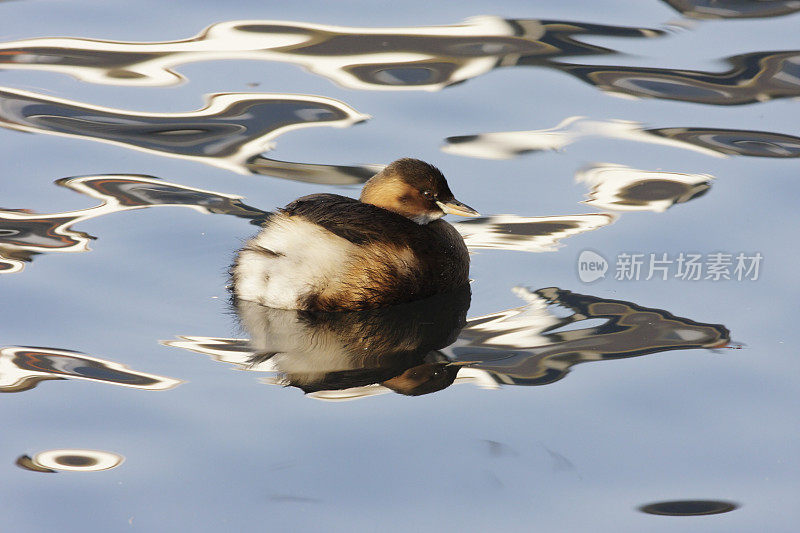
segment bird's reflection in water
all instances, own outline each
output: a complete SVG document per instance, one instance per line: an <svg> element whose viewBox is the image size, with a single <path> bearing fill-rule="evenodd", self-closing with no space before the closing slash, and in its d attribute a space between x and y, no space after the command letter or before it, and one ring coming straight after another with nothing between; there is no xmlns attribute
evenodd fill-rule
<svg viewBox="0 0 800 533"><path fill-rule="evenodd" d="M234 304L243 327L249 332L251 355L245 360L249 366L267 364L279 374L281 383L297 387L308 393L326 390L339 390L379 383L395 392L407 395L420 395L440 390L452 384L460 368L437 351L453 343L466 322L466 316L470 303L470 287L466 286L457 291L406 304L365 311L341 313L319 313L268 308L252 302L240 300Z"/></svg>
<svg viewBox="0 0 800 533"><path fill-rule="evenodd" d="M296 386L316 399L349 400L393 391L410 396L438 391L454 383L472 383L488 389L505 385L547 385L565 377L573 365L583 362L625 358L681 349L718 348L730 343L729 331L723 325L703 323L676 316L664 310L644 307L627 301L605 299L554 288L531 290L516 288L515 293L527 302L522 306L470 319L464 319L470 300L469 292L442 295L424 301L366 312L317 314L271 309L248 302L237 302L236 308L243 326L251 334L251 340L188 336L161 343L201 353L244 370L277 373L277 378L263 378L262 382Z"/></svg>

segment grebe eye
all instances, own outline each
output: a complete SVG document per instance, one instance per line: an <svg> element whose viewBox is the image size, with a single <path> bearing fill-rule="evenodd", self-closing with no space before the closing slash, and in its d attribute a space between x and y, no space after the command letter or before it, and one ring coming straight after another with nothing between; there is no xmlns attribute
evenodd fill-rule
<svg viewBox="0 0 800 533"><path fill-rule="evenodd" d="M423 196L426 198L430 199L432 196L432 192L429 190L424 190L426 191L422 191Z"/></svg>

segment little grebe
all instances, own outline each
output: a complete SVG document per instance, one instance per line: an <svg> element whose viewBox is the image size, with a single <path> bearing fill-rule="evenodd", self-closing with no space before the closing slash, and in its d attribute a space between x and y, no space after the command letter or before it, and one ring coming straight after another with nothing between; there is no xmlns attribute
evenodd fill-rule
<svg viewBox="0 0 800 533"><path fill-rule="evenodd" d="M442 173L432 165L416 159L404 158L394 162L366 182L359 200L333 194L316 194L299 198L268 218L262 231L241 249L232 268L234 297L275 308L317 311L338 311L371 309L424 298L460 287L468 283L469 255L462 237L452 226L439 218L447 214L478 216L476 211L455 199Z"/></svg>

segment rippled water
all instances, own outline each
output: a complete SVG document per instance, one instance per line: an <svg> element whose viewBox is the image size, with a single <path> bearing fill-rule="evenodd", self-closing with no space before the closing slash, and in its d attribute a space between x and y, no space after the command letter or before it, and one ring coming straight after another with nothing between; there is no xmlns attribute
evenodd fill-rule
<svg viewBox="0 0 800 533"><path fill-rule="evenodd" d="M793 531L798 521L798 361L790 336L796 304L800 67L797 1L779 0L518 3L386 4L300 2L289 5L186 2L120 4L16 1L0 5L0 152L4 166L0 216L0 281L5 308L0 355L2 410L3 531L215 530L286 528L292 530L729 531ZM415 156L441 167L455 195L484 216L452 221L472 251L471 290L384 310L327 316L273 310L228 298L228 269L236 252L273 210L304 194L329 191L356 197L360 184L396 157Z"/></svg>

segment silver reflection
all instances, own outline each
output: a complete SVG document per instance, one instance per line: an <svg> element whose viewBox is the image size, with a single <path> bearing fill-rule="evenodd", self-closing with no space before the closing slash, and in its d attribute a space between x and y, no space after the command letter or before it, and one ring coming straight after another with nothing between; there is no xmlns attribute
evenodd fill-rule
<svg viewBox="0 0 800 533"><path fill-rule="evenodd" d="M253 93L222 93L210 95L206 106L199 110L180 113L150 113L98 106L16 89L0 88L0 127L19 131L73 137L112 144L159 155L204 163L242 174L258 173L268 174L269 166L282 163L253 158L273 147L273 141L280 135L297 129L318 126L347 127L370 118L337 100L321 96ZM283 163L287 170L303 177L303 169L291 163ZM316 173L324 173L324 166L315 166ZM353 172L364 172L357 168Z"/></svg>
<svg viewBox="0 0 800 533"><path fill-rule="evenodd" d="M158 206L188 207L207 214L227 214L255 221L265 218L268 213L243 204L240 196L214 192L163 181L157 178L139 175L100 175L79 177L57 180L57 184L98 200L100 205L80 210L47 214L32 213L27 210L0 210L0 273L18 272L37 254L54 252L65 253L85 252L90 250L88 243L95 238L84 232L72 229L72 226L93 218L113 213Z"/></svg>
<svg viewBox="0 0 800 533"><path fill-rule="evenodd" d="M621 211L647 211L662 212L675 204L687 202L704 194L709 190L713 176L705 174L688 174L671 172L638 170L623 165L609 164L597 164L583 169L576 174L576 181L584 183L591 188L585 203L597 208Z"/></svg>
<svg viewBox="0 0 800 533"><path fill-rule="evenodd" d="M606 213L583 214L556 216L524 217L513 215L495 215L451 223L461 233L468 248L472 252L483 249L491 249L533 252L551 252L558 249L562 239L586 232L595 230L613 223L617 216Z"/></svg>
<svg viewBox="0 0 800 533"><path fill-rule="evenodd" d="M154 177L138 175L100 175L79 177L57 180L57 184L101 201L100 205L79 210L46 214L39 214L24 210L0 209L0 274L20 272L37 255L47 253L73 253L90 251L89 244L95 237L72 227L93 218L119 212L158 206L189 207L206 214L226 214L249 220L252 224L260 224L271 214L243 203L240 196L205 190L164 181ZM475 218L464 222L454 222L453 226L462 234L469 250L473 252L485 249L494 249L533 252L549 252L558 249L561 239L598 229L612 223L617 217L609 212L572 215L533 217L524 217L513 215L499 215Z"/></svg>
<svg viewBox="0 0 800 533"><path fill-rule="evenodd" d="M131 370L125 365L108 360L88 356L77 352L48 348L26 347L5 347L0 349L0 392L19 392L29 390L46 380L77 379L104 383L144 390L168 390L180 384L182 380Z"/></svg>
<svg viewBox="0 0 800 533"><path fill-rule="evenodd" d="M598 138L614 139L686 149L716 157L739 156L783 158L800 157L800 137L777 133L748 130L682 127L648 129L641 123L623 120L593 120L585 117L573 116L564 120L554 128L524 131L494 132L448 137L441 151L463 156L490 159L509 159L523 154L548 150L561 150L578 141L588 138Z"/></svg>
<svg viewBox="0 0 800 533"><path fill-rule="evenodd" d="M717 0L662 0L685 16L697 19L726 19L759 18L782 16L800 11L800 0L727 0L723 1Z"/></svg>
<svg viewBox="0 0 800 533"><path fill-rule="evenodd" d="M438 90L505 66L540 64L553 57L614 53L612 50L577 40L583 36L652 37L664 34L661 30L619 27L554 20L506 19L494 16L480 16L454 25L395 28L359 28L274 20L244 20L215 23L189 39L160 42L120 42L73 38L40 38L0 43L0 68L61 72L89 82L119 85L152 86L178 83L185 78L173 69L187 63L216 60L252 60L290 63L352 89L387 90Z"/></svg>
<svg viewBox="0 0 800 533"><path fill-rule="evenodd" d="M245 165L248 171L254 174L263 175L302 182L326 185L351 185L364 183L383 169L385 165L373 164L357 165L353 166L316 164L282 161L271 159L261 156L255 156L247 160Z"/></svg>
<svg viewBox="0 0 800 533"><path fill-rule="evenodd" d="M534 291L517 287L516 294L527 302L524 306L468 320L456 343L443 351L454 363L472 362L469 369L488 375L496 384L543 385L563 379L574 364L631 357L679 349L714 348L726 346L730 341L729 331L723 325L702 323L676 316L664 310L643 307L631 302L579 294L557 288L547 288Z"/></svg>
<svg viewBox="0 0 800 533"><path fill-rule="evenodd" d="M552 63L553 67L570 74L610 94L625 97L664 99L710 105L742 105L784 98L800 97L800 50L748 53L724 59L729 66L728 70L721 72L712 72L676 69L633 67L608 65Z"/></svg>
<svg viewBox="0 0 800 533"><path fill-rule="evenodd" d="M31 458L27 455L20 456L16 461L16 465L26 470L51 473L59 471L86 472L108 470L116 467L124 462L124 456L111 452L98 450L76 449L55 449L39 452Z"/></svg>

